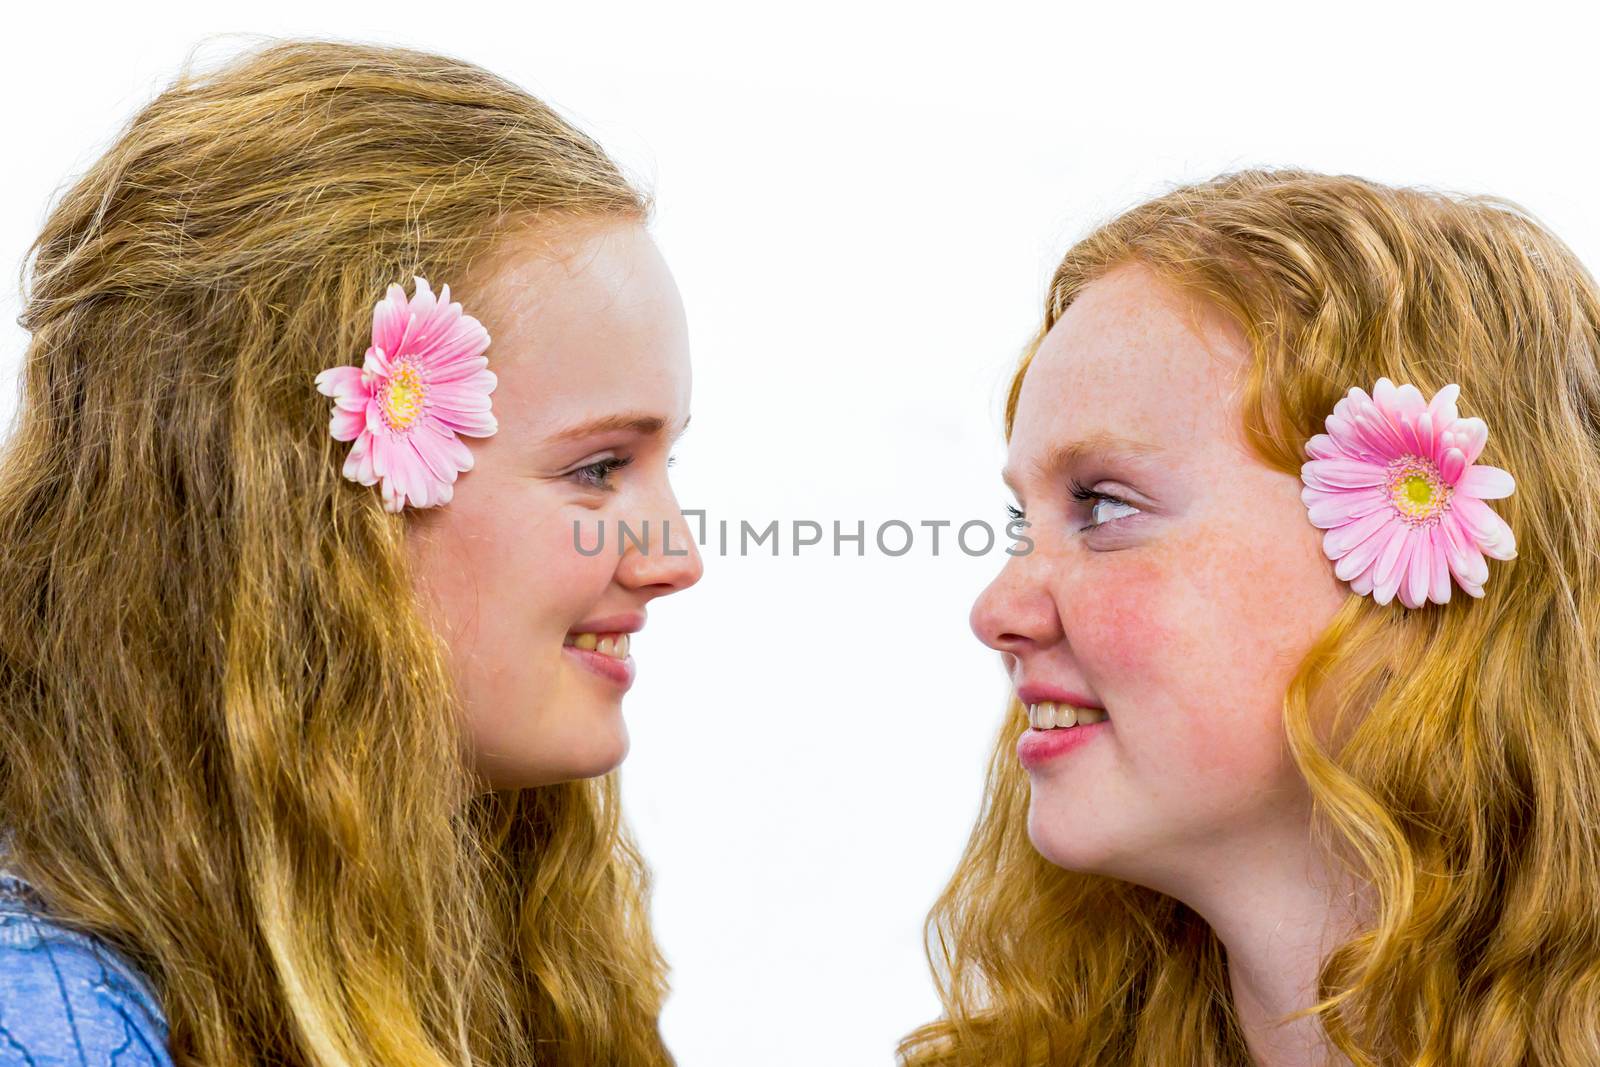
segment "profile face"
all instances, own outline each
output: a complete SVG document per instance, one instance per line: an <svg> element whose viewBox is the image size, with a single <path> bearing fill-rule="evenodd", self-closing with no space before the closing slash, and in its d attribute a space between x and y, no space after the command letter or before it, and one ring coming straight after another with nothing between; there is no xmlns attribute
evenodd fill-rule
<svg viewBox="0 0 1600 1067"><path fill-rule="evenodd" d="M498 432L469 442L475 466L459 476L449 504L408 512L408 544L436 623L448 640L465 717L463 741L471 765L491 789L519 788L604 774L622 762L629 744L621 703L636 670L630 647L641 639L650 600L693 586L702 573L702 562L668 480L669 447L689 420L690 367L684 310L672 276L648 233L639 223L580 222L519 237L480 272L490 279L457 289L465 311L481 319L492 340L486 355L498 381L492 397ZM618 553L620 522L635 535ZM671 524L670 544L662 545L663 524Z"/></svg>
<svg viewBox="0 0 1600 1067"><path fill-rule="evenodd" d="M1031 781L1029 836L1040 853L1061 867L1110 875L1176 895L1274 832L1304 832L1310 797L1287 751L1281 719L1285 690L1302 657L1349 594L1320 549L1320 532L1307 519L1298 476L1271 469L1247 451L1232 389L1250 354L1245 336L1221 311L1200 305L1140 265L1125 265L1088 284L1044 339L1023 379L1009 445L1006 476L1025 512L1034 549L1010 560L973 606L970 623L979 638L999 652L1024 705L1052 700L1104 708L1104 723L1025 732L1017 750ZM1118 455L1104 447L1073 456L1068 447L1107 434L1146 446L1143 454ZM1123 502L1073 498L1073 482Z"/></svg>

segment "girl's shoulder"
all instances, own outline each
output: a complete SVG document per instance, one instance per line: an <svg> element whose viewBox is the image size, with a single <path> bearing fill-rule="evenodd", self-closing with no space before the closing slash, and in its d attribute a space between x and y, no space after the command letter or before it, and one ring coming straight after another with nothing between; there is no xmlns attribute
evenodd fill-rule
<svg viewBox="0 0 1600 1067"><path fill-rule="evenodd" d="M130 961L103 940L56 922L31 884L0 866L0 1067L172 1067L166 1046L167 1024L150 983Z"/></svg>

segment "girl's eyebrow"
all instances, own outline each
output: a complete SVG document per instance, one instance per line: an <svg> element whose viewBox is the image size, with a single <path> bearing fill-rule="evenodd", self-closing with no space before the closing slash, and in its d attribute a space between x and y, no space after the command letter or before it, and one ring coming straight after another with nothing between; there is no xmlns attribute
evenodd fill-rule
<svg viewBox="0 0 1600 1067"><path fill-rule="evenodd" d="M658 436L666 430L668 423L662 416L641 412L624 412L604 416L564 428L550 435L549 442L561 443L608 432L629 431L645 436ZM671 434L670 440L677 440L687 429L691 418L686 417L681 427Z"/></svg>
<svg viewBox="0 0 1600 1067"><path fill-rule="evenodd" d="M1107 431L1099 431L1079 440L1052 446L1033 467L1033 473L1040 476L1066 469L1093 457L1097 457L1114 461L1146 459L1162 455L1165 450L1157 445L1118 436ZM1007 469L1002 469L1001 479L1013 492L1017 491L1016 477Z"/></svg>

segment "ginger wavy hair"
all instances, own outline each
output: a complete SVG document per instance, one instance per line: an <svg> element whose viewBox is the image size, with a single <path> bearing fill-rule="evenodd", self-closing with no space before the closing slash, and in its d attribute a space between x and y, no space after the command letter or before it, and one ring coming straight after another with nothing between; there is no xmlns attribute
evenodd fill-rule
<svg viewBox="0 0 1600 1067"><path fill-rule="evenodd" d="M1457 591L1449 603L1411 612L1352 594L1304 659L1284 698L1286 744L1313 793L1316 838L1374 890L1371 919L1325 959L1312 1009L1336 1047L1356 1065L1593 1065L1600 1057L1600 551L1600 290L1573 253L1514 203L1291 170L1250 170L1175 189L1108 221L1070 249L1050 283L1043 324L1014 375L1005 415L1008 438L1021 385L1038 343L1085 286L1117 266L1138 261L1236 318L1254 355L1242 377L1242 420L1253 451L1273 468L1298 475L1305 443L1352 384L1369 389L1380 375L1415 384L1425 393L1459 382L1464 414L1482 416L1492 429L1484 461L1513 471L1518 492L1495 506L1517 534L1518 560L1497 566L1481 601ZM1251 1064L1232 1007L1222 945L1200 917L1180 902L1142 886L1054 867L1035 852L1027 836L1028 783L1013 754L1025 717L1012 702L990 760L981 813L953 876L928 916L927 948L945 1013L902 1039L899 1058L911 1067L1052 1064L1193 1067Z"/></svg>
<svg viewBox="0 0 1600 1067"><path fill-rule="evenodd" d="M140 966L158 989L176 1064L489 1065L671 1064L657 1028L666 970L647 923L648 876L619 813L616 776L523 790L483 791L463 759L448 648L427 622L405 554L405 518L384 513L377 492L348 482L313 375L366 349L373 304L393 281L461 279L521 223L649 218L650 204L595 142L520 88L460 59L396 47L272 38L208 72L185 67L56 202L29 254L21 324L29 331L18 420L0 458L0 818L11 832L11 866L39 887L60 920L107 939Z"/></svg>

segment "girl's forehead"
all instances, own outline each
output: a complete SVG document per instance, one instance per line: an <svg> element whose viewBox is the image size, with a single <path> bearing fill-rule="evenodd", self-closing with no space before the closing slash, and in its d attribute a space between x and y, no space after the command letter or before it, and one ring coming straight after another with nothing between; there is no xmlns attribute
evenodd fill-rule
<svg viewBox="0 0 1600 1067"><path fill-rule="evenodd" d="M1209 437L1230 437L1232 374L1246 353L1244 338L1222 314L1210 311L1143 269L1121 268L1087 286L1042 341L1023 379L1011 447L1040 448L1058 444L1057 439L1112 434L1167 448Z"/></svg>

